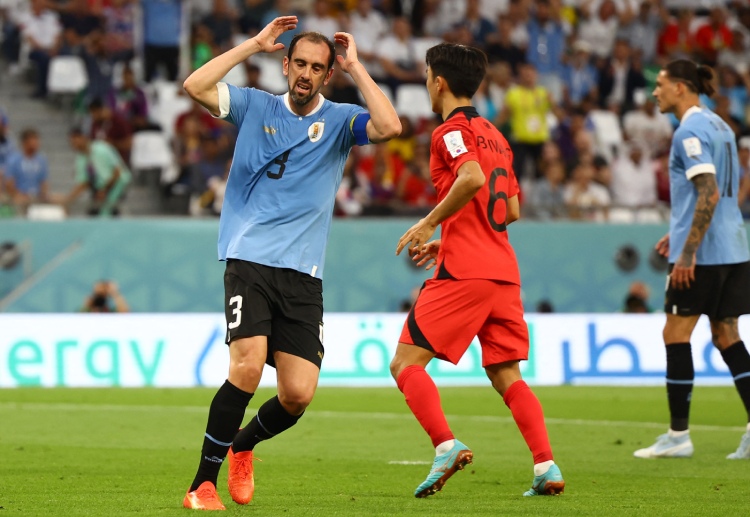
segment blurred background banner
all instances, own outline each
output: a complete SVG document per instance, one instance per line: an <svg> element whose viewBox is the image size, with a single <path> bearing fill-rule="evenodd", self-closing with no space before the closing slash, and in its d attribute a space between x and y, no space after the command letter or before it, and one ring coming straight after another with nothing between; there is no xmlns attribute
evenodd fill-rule
<svg viewBox="0 0 750 517"><path fill-rule="evenodd" d="M33 386L56 387L113 386L136 387L147 386L166 387L219 386L227 376L228 356L224 343L225 324L223 314L82 314L72 315L30 314L0 315L0 387ZM639 385L663 385L666 356L659 337L665 316L658 314L625 315L621 314L528 314L531 341L529 361L522 363L524 378L532 385L580 384ZM325 316L324 341L326 353L320 380L320 386L394 386L388 368L406 315L402 313L330 313ZM709 324L704 318L699 323L692 341L697 383L730 385L732 380L721 358L711 345ZM488 385L481 364L481 352L476 340L457 367L435 360L427 368L438 385ZM266 368L261 386L274 386L275 370ZM740 320L740 332L750 332L750 321Z"/></svg>

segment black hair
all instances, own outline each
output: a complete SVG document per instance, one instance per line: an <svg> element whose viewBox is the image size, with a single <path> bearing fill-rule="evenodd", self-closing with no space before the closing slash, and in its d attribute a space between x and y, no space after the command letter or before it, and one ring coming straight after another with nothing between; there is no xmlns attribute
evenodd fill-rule
<svg viewBox="0 0 750 517"><path fill-rule="evenodd" d="M85 134L82 128L77 126L74 126L69 132L69 137L78 137L85 136Z"/></svg>
<svg viewBox="0 0 750 517"><path fill-rule="evenodd" d="M94 98L89 104L88 106L89 110L96 110L100 109L104 107L104 104L101 98Z"/></svg>
<svg viewBox="0 0 750 517"><path fill-rule="evenodd" d="M329 50L328 69L330 70L333 66L335 58L335 46L333 42L322 33L309 31L307 32L302 32L296 35L292 40L289 45L287 57L291 61L294 49L298 41L304 39L316 43L324 43L328 46Z"/></svg>
<svg viewBox="0 0 750 517"><path fill-rule="evenodd" d="M31 138L38 137L39 137L39 133L36 129L30 128L28 128L23 130L20 134L20 139L23 143L24 142Z"/></svg>
<svg viewBox="0 0 750 517"><path fill-rule="evenodd" d="M488 64L486 54L479 49L474 47L450 43L442 43L430 48L426 54L426 64L430 67L433 77L442 77L446 81L451 92L457 97L465 97L470 98L475 94L486 74Z"/></svg>
<svg viewBox="0 0 750 517"><path fill-rule="evenodd" d="M714 75L712 69L705 65L699 65L692 61L684 59L678 59L667 64L664 68L667 76L674 81L682 82L693 92L699 94L704 94L710 97L714 94L715 90L712 83Z"/></svg>

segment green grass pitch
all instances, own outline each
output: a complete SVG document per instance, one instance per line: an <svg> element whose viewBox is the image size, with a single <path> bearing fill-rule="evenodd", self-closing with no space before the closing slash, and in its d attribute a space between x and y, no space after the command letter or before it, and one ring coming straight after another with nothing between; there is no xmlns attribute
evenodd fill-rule
<svg viewBox="0 0 750 517"><path fill-rule="evenodd" d="M227 496L225 467L219 480L219 491L230 515L264 516L409 516L416 515L607 516L737 516L750 514L750 462L724 459L737 446L744 427L744 412L734 389L698 387L693 394L693 440L697 453L689 460L636 460L632 450L649 444L666 429L666 405L664 388L553 387L535 389L545 408L553 449L567 483L564 496L522 498L532 479L531 457L501 399L489 387L441 389L444 407L455 434L475 451L475 463L453 477L438 495L419 501L412 493L428 472L428 464L401 464L432 461L433 449L396 389L321 389L307 414L294 429L257 447L255 500L247 507L238 506ZM24 389L0 391L0 517L23 516L187 515L180 503L196 469L207 411L214 389ZM268 390L259 390L248 414L273 393Z"/></svg>

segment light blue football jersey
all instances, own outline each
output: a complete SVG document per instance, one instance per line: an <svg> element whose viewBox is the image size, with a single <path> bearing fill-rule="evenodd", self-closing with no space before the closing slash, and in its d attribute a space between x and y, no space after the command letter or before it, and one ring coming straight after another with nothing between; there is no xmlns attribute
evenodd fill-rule
<svg viewBox="0 0 750 517"><path fill-rule="evenodd" d="M273 267L294 269L320 279L323 275L326 245L330 231L335 196L341 180L345 163L353 145L368 143L361 123L354 124L358 116L368 113L360 106L330 102L321 96L315 110L306 116L300 116L290 111L288 94L276 96L253 88L238 88L228 84L228 106L226 102L227 90L222 82L219 87L222 116L240 128L220 218L218 248L219 260L240 259Z"/></svg>
<svg viewBox="0 0 750 517"><path fill-rule="evenodd" d="M670 251L669 262L674 263L678 260L691 229L697 195L697 191L690 179L705 172L715 174L720 196L710 225L697 251L696 261L697 265L713 265L738 263L750 260L747 237L737 199L739 186L740 169L734 133L722 119L708 109L693 107L686 112L673 136L670 157L670 186L671 198Z"/></svg>

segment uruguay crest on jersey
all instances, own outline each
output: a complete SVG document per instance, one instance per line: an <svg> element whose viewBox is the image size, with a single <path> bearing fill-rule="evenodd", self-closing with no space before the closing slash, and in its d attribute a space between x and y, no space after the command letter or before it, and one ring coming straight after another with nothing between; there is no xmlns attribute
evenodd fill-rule
<svg viewBox="0 0 750 517"><path fill-rule="evenodd" d="M324 129L324 122L315 122L309 126L308 133L311 142L317 142L322 137Z"/></svg>

